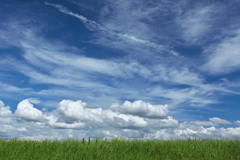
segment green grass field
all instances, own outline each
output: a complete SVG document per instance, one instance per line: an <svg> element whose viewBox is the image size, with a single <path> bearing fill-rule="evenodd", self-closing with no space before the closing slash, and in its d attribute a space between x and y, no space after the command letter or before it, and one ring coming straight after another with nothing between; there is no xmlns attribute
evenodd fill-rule
<svg viewBox="0 0 240 160"><path fill-rule="evenodd" d="M131 160L178 160L182 159L187 160L240 160L240 140L172 140L164 141L142 140L122 140L118 139L108 140L89 140L79 141L70 139L63 141L50 141L46 140L42 141L21 140L13 139L9 141L0 140L0 160L93 160Z"/></svg>

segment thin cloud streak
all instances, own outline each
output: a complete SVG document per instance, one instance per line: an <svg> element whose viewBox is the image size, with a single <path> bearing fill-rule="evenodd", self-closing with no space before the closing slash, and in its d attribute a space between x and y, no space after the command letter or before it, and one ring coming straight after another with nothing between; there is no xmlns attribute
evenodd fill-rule
<svg viewBox="0 0 240 160"><path fill-rule="evenodd" d="M91 11L95 11L96 12L94 9L94 8L91 7L79 2L72 0L66 0L66 1L76 5L80 7Z"/></svg>
<svg viewBox="0 0 240 160"><path fill-rule="evenodd" d="M129 40L134 42L137 43L143 44L148 46L152 47L161 52L166 51L166 52L171 54L175 56L179 56L179 54L178 53L168 49L165 46L154 43L148 40L144 40L131 35L130 35L123 33L116 33L101 26L101 25L94 21L90 20L83 16L78 14L76 14L70 11L65 7L61 5L57 4L54 4L45 2L45 4L56 8L61 12L65 14L70 15L77 18L82 21L88 30L93 31L97 31L106 33L109 35L120 37L120 38Z"/></svg>

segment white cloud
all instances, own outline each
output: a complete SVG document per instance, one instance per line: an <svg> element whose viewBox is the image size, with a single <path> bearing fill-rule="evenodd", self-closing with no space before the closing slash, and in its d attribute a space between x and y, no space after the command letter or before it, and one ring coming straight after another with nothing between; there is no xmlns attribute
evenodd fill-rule
<svg viewBox="0 0 240 160"><path fill-rule="evenodd" d="M206 37L207 34L211 29L213 21L212 17L213 12L216 12L216 8L213 7L215 6L203 6L205 7L199 6L201 7L195 7L191 10L186 11L186 13L177 18L177 22L183 30L182 35L184 40L188 41L187 42L192 44L196 43L200 41L201 43L202 38Z"/></svg>
<svg viewBox="0 0 240 160"><path fill-rule="evenodd" d="M203 84L204 80L201 76L192 70L192 71L188 68L183 66L179 68L165 66L163 65L157 65L155 66L154 67L154 73L152 74L156 74L153 77L153 81L157 81L162 80L171 83L178 84L182 84L194 86L198 86L201 84Z"/></svg>
<svg viewBox="0 0 240 160"><path fill-rule="evenodd" d="M131 41L137 43L143 44L151 47L162 53L165 51L165 52L173 55L177 57L180 55L176 52L172 50L169 50L166 46L158 44L155 43L148 40L143 40L145 39L138 38L134 36L126 34L115 34L118 36L125 39L126 37L126 39Z"/></svg>
<svg viewBox="0 0 240 160"><path fill-rule="evenodd" d="M175 119L171 116L169 116L163 119L147 119L147 124L148 122L149 129L154 129L152 128L157 129L172 128L176 128L180 125L179 124L178 120Z"/></svg>
<svg viewBox="0 0 240 160"><path fill-rule="evenodd" d="M94 128L102 127L104 126L121 127L142 127L146 125L146 122L141 118L137 116L121 114L116 113L109 110L103 110L100 108L92 108L84 102L80 101L79 101L64 100L60 102L58 106L57 111L60 115L60 116L57 121L61 121L62 120L67 123L72 123L73 121L76 125L80 122L84 124L88 124L88 128L90 126ZM108 124L103 124L106 123Z"/></svg>
<svg viewBox="0 0 240 160"><path fill-rule="evenodd" d="M145 136L148 138L159 139L186 139L187 137L190 138L205 138L212 139L210 138L217 139L221 139L225 138L230 139L240 138L239 136L240 132L240 128L219 128L211 127L207 128L201 127L199 127L194 129L190 128L186 128L182 129L178 128L173 130L165 129L158 131L154 133L151 133Z"/></svg>
<svg viewBox="0 0 240 160"><path fill-rule="evenodd" d="M17 131L24 132L26 132L28 130L24 127L20 127L22 128L17 128Z"/></svg>
<svg viewBox="0 0 240 160"><path fill-rule="evenodd" d="M154 96L158 96L166 99L170 99L169 104L170 102L169 106L173 107L177 107L181 105L181 103L185 103L185 102L189 103L190 106L195 107L202 107L208 104L213 104L218 102L217 98L211 95L211 93L215 90L207 91L209 90L204 90L200 88L196 87L192 87L180 89L167 89L160 87L154 87L156 88L151 88L151 90L149 90L149 95Z"/></svg>
<svg viewBox="0 0 240 160"><path fill-rule="evenodd" d="M161 64L154 64L144 65L137 61L132 59L128 60L122 59L103 59L91 58L77 55L76 51L68 52L69 47L62 45L58 48L56 48L54 43L50 43L46 40L40 40L37 36L30 32L28 35L24 35L20 46L24 52L23 56L26 60L28 62L24 64L23 63L12 59L2 65L8 65L14 67L16 72L18 72L30 78L30 83L35 84L50 84L57 85L59 88L51 88L35 92L27 88L20 88L0 83L6 90L21 92L21 95L30 94L45 96L51 95L63 98L77 98L81 97L85 100L100 91L103 99L109 99L113 102L120 99L123 95L127 94L134 99L150 99L152 95L167 99L171 99L173 104L176 106L181 103L185 102L189 102L196 106L202 106L208 104L216 103L218 101L213 97L209 96L209 94L214 95L215 91L228 92L230 92L223 87L217 86L213 84L204 84L204 79L198 74L194 70L190 70L187 66L177 67ZM166 83L173 85L183 84L189 86L189 88L181 89L176 88L172 89L161 87L161 83ZM139 91L146 87L149 94L143 96ZM125 84L120 80L131 80L130 79L134 80L130 82L133 84L129 89L129 82ZM153 83L158 82L157 86L148 86L146 82ZM133 85L136 79L139 80L140 85ZM95 98L96 104L101 98ZM79 88L84 91L84 94L79 92ZM96 88L93 90L90 88Z"/></svg>
<svg viewBox="0 0 240 160"><path fill-rule="evenodd" d="M146 20L148 21L150 20L151 21L154 16L155 15L159 14L160 10L162 9L161 7L161 3L159 3L156 6L154 2L153 4L155 5L149 5L147 6L145 2L141 1L137 1L128 0L130 1L119 0L111 1L109 0L106 6L105 5L101 11L100 20L103 25L109 30L110 30L116 33L123 33L127 35L125 36L129 36L135 39L134 37L144 37L144 39L148 40L155 36L148 24L143 22Z"/></svg>
<svg viewBox="0 0 240 160"><path fill-rule="evenodd" d="M216 103L217 99L209 94L213 95L220 87L213 84L205 85L203 77L198 72L186 65L182 65L176 66L171 64L170 61L178 62L183 60L178 58L169 60L165 57L161 57L161 61L152 62L157 57L149 55L154 53L144 49L148 48L141 44L151 45L158 45L154 39L151 39L151 36L145 38L149 26L142 30L144 34L124 31L124 27L119 30L114 30L114 27L110 27L113 22L106 24L103 21L102 24L90 20L85 17L75 14L60 5L46 3L57 8L62 12L74 16L90 27L98 32L103 31L102 28L108 32L104 37L119 38L110 43L124 43L123 50L127 46L135 51L130 54L138 53L128 59L126 57L107 59L92 58L79 55L80 50L74 50L64 44L59 44L52 41L50 42L37 36L32 28L26 29L16 22L13 25L9 24L9 26L15 26L11 30L12 34L18 28L16 35L9 38L9 42L15 39L21 39L21 41L13 44L17 46L25 53L21 54L27 63L23 63L16 60L8 61L1 66L7 65L15 68L15 72L23 74L25 78L30 78L28 82L33 85L40 84L46 85L50 84L55 87L51 87L36 92L30 89L25 92L23 87L23 89L9 85L2 85L4 89L13 92L18 90L23 95L34 95L46 97L50 95L63 98L72 98L76 99L80 97L86 101L96 94L101 95L94 99L96 104L102 99L111 99L111 103L120 100L126 94L132 99L140 99L147 100L154 102L152 97L160 97L166 100L171 100L175 106L183 102L189 102L193 105L197 106ZM134 3L132 2L124 2L123 6L118 6L113 2L108 2L120 9L125 5L129 7ZM158 7L148 8L146 15L156 13ZM145 16L139 15L140 11L134 11L134 16L139 17L135 25ZM135 59L141 57L145 58L150 56L149 60L143 62L148 64L146 65ZM189 86L189 88L179 89L177 85L181 84ZM116 14L123 18L125 13L119 10ZM168 48L159 44L159 50L163 50ZM150 94L142 94L146 88ZM139 81L139 85L136 85L135 81ZM141 10L145 8L140 5ZM165 84L171 85L167 88ZM129 42L134 45L129 46ZM153 51L158 55L159 52ZM223 93L227 90L221 90ZM8 36L6 32L4 36ZM128 86L131 82L131 87ZM154 83L154 86L149 85ZM80 93L81 90L85 93ZM7 70L9 68L3 67Z"/></svg>
<svg viewBox="0 0 240 160"><path fill-rule="evenodd" d="M60 86L65 86L74 91L74 88L95 88L109 95L117 89L111 87L107 84L100 81L95 81L94 79L99 80L99 72L103 76L107 75L115 78L132 79L137 75L146 80L154 82L160 82L174 84L187 84L185 85L200 87L200 91L202 92L202 87L203 79L197 74L185 67L177 69L173 67L169 67L164 65L156 65L145 66L136 61L130 60L126 62L113 59L109 60L101 60L94 58L90 58L81 56L71 53L66 54L65 52L60 49L59 51L52 47L45 49L47 44L43 42L37 42L42 43L45 48L40 48L36 46L35 42L25 42L23 46L26 51L23 57L30 63L36 67L42 69L43 67L50 73L40 72L24 64L11 62L20 72L30 78L31 82L36 83L41 83L52 84ZM211 100L203 100L204 97L200 98L199 96L191 100L197 103L207 102L205 104L214 102ZM167 93L163 94L157 94L167 98L171 91L168 89ZM115 81L113 86L121 86L124 88L123 84ZM48 90L38 91L38 94L47 94ZM71 92L66 90L62 94L71 94ZM50 96L59 91L55 91L52 93L49 92ZM178 101L178 100L174 96L170 98ZM187 98L191 98L188 93ZM95 73L98 76L95 79ZM167 89L162 88L163 91ZM113 81L107 81L110 83ZM197 92L193 94L197 94Z"/></svg>
<svg viewBox="0 0 240 160"><path fill-rule="evenodd" d="M215 126L213 125L215 124L210 121L194 121L190 122L191 125L204 126Z"/></svg>
<svg viewBox="0 0 240 160"><path fill-rule="evenodd" d="M24 92L29 92L33 89L29 88L20 88L13 85L5 84L7 83L0 82L1 91L0 92L6 92L4 93L9 92L16 93L20 93L24 94Z"/></svg>
<svg viewBox="0 0 240 160"><path fill-rule="evenodd" d="M72 0L65 0L72 3L80 7L91 11L95 11L94 8L91 7L82 3Z"/></svg>
<svg viewBox="0 0 240 160"><path fill-rule="evenodd" d="M209 54L207 61L202 67L203 70L211 74L219 75L226 74L233 72L239 69L240 67L240 61L239 63L240 55L240 48L239 44L240 38L240 31L237 31L234 36L227 37L222 40L221 42L208 48L205 52L208 54Z"/></svg>
<svg viewBox="0 0 240 160"><path fill-rule="evenodd" d="M41 119L42 117L42 112L39 110L33 107L33 104L38 104L39 102L38 100L32 99L26 99L22 101L18 104L18 105L16 110L14 114L18 117L26 120L32 120L37 121Z"/></svg>
<svg viewBox="0 0 240 160"><path fill-rule="evenodd" d="M101 116L102 109L98 108L99 109L88 109L88 107L87 103L80 101L76 101L76 102L68 100L64 100L59 103L57 110L64 118L69 118L70 120L73 119L73 121L78 120L85 122L93 122L91 123L102 121L100 116Z"/></svg>
<svg viewBox="0 0 240 160"><path fill-rule="evenodd" d="M46 2L45 4L56 8L61 12L65 14L67 14L77 18L82 21L88 30L101 32L105 33L101 36L103 36L107 39L109 35L111 38L118 37L124 40L130 41L134 43L139 43L141 46L142 44L153 48L157 50L157 51L164 52L171 54L175 56L179 56L178 53L172 50L169 50L168 47L152 42L149 40L145 40L141 38L137 38L137 37L131 34L129 34L123 31L122 30L120 34L119 31L115 31L115 30L108 27L104 27L98 23L94 21L90 20L83 16L72 12L70 11L65 7L61 5L49 3ZM103 40L101 39L100 39L101 41ZM141 14L143 13L142 11ZM129 46L129 43L128 44Z"/></svg>
<svg viewBox="0 0 240 160"><path fill-rule="evenodd" d="M122 104L124 105L115 104L111 105L110 109L114 111L116 111L120 113L127 114L136 115L141 117L154 118L166 118L168 115L168 106L166 105L152 105L139 100L132 103L128 101L126 101Z"/></svg>
<svg viewBox="0 0 240 160"><path fill-rule="evenodd" d="M14 115L7 115L3 117L0 117L0 126L1 128L0 137L5 138L11 138L16 137L22 139L33 139L37 140L46 139L57 139L61 140L69 137L79 139L90 137L93 138L114 138L118 137L125 138L170 139L183 139L191 137L194 138L240 138L240 128L215 128L214 125L229 124L231 123L227 121L216 117L210 119L210 121L201 121L179 122L171 116L154 118L150 117L141 117L137 116L138 113L134 112L124 111L124 113L119 113L112 110L110 105L109 109L104 110L100 108L94 108L84 102L80 101L62 100L59 104L56 110L41 113L30 103L36 103L40 102L33 99L26 99L19 103L17 110L27 108L27 111L21 112L20 116L15 113ZM140 104L146 104L153 107L160 106L162 105L152 105L142 101L128 102L128 101L119 106L129 103L135 110L137 103L140 110ZM144 106L145 111L153 112L153 108ZM4 104L0 102L1 108ZM26 121L21 121L21 119L28 120Z"/></svg>
<svg viewBox="0 0 240 160"><path fill-rule="evenodd" d="M238 120L234 122L236 123L235 124L240 126L240 121Z"/></svg>
<svg viewBox="0 0 240 160"><path fill-rule="evenodd" d="M58 122L56 121L58 120L53 117L45 117L48 121L48 123L46 123L52 127L66 129L77 129L86 128L86 124L79 122L74 122L70 124L68 123L62 122Z"/></svg>
<svg viewBox="0 0 240 160"><path fill-rule="evenodd" d="M85 17L72 12L62 6L53 4L45 3L55 7L60 11L66 14L76 17L85 25L87 29L92 31L99 36L96 41L107 40L103 43L110 46L114 43L120 46L121 51L132 54L114 59L102 59L80 56L80 50L75 50L68 46L54 42L50 42L35 35L33 28L26 28L16 23L9 29L7 33L1 30L1 37L7 44L17 46L21 51L26 63L15 60L3 59L0 63L1 67L5 70L15 67L15 71L23 75L33 88L39 84L43 84L44 86L51 85L41 90L37 89L19 88L16 86L0 82L2 96L6 96L3 90L12 93L20 93L25 96L32 95L44 98L51 96L52 99L56 99L71 98L76 100L80 98L103 108L89 108L85 102L79 101L71 101L67 100L60 102L57 109L53 112L42 112L33 107L32 102L24 103L27 107L19 107L14 115L27 120L40 121L42 124L33 122L29 126L36 128L40 127L51 130L56 131L59 137L64 136L58 129L62 129L63 133L67 130L75 129L76 130L86 129L88 132L92 132L91 127L103 136L111 136L110 132L120 136L133 136L142 137L147 136L145 131L154 132L158 129L161 130L161 134L166 136L169 132L169 137L174 137L174 134L170 134L171 129L177 132L180 124L177 120L167 115L169 110L162 105L152 105L143 101L127 102L112 105L109 109L103 110L110 104L114 102L120 103L122 99L127 97L132 100L139 99L153 103L161 100L164 104L168 102L170 107L182 106L182 104L197 107L215 103L219 100L215 93L221 91L221 93L234 93L223 86L216 84L207 84L199 72L191 68L187 64L181 65L187 61L176 58L169 60L169 57L159 56L154 56L164 52L172 52L167 46L157 43L159 39L155 39L157 35L149 26L144 23L145 20L155 20L159 18L151 15L156 13L160 14L158 6L147 8L141 6L130 9L134 1L115 1L111 3L119 10L112 10L117 15L115 19L106 18L99 23L90 20ZM183 25L185 40L189 40L198 41L211 26L205 24L209 21L203 17L208 18L212 8L202 8L201 10L188 12L182 17L184 22L189 25ZM213 134L204 127L219 123L207 121L191 122L180 131L184 132L181 137L201 132L208 133L203 137ZM24 126L28 130L32 128L26 127L28 122L23 122L23 126L19 125L13 127L23 131ZM9 115L9 108L4 107L2 114ZM205 129L192 128L186 129L194 124ZM2 121L11 123L9 119L5 118ZM237 40L230 41L236 46ZM126 19L130 18L129 23L124 23ZM49 133L43 133L46 135L41 137L47 137ZM77 136L77 133L73 132L73 136ZM29 137L33 137L29 132ZM186 34L189 29L189 35ZM148 48L154 48L154 51ZM11 37L7 35L11 33ZM145 10L146 12L140 13Z"/></svg>
<svg viewBox="0 0 240 160"><path fill-rule="evenodd" d="M69 136L78 138L91 136L96 137L118 137L155 138L185 138L189 136L197 136L201 138L222 136L227 137L232 137L240 132L238 128L216 128L212 126L232 123L219 118L210 118L210 121L201 121L181 122L168 115L174 115L170 111L174 111L175 107L200 107L215 103L220 99L219 94L237 94L236 87L217 83L208 83L208 78L204 78L198 70L198 64L190 65L192 59L173 56L178 54L171 49L177 46L184 40L190 44L198 44L211 33L215 22L215 16L219 8L198 3L204 7L199 6L190 8L194 2L183 1L177 2L163 1L159 2L153 1L149 2L129 0L108 0L101 11L94 15L94 20L73 12L64 6L46 2L45 4L54 7L61 12L79 20L91 32L87 42L69 32L72 38L76 38L77 42L58 42L66 39L48 40L50 34L59 30L59 37L65 33L62 27L49 29L49 22L42 32L39 26L34 26L36 21L45 25L46 17L41 20L36 17L14 17L0 26L0 47L6 51L6 56L0 60L1 71L20 74L21 78L14 78L20 81L16 84L0 78L1 98L5 98L36 97L47 99L43 104L44 108L52 107L47 111L42 112L33 106L35 102L31 99L21 101L13 115L9 107L0 102L0 137L8 135L13 137L18 135L22 138L65 138ZM234 34L221 40L215 45L210 44L205 53L209 55L206 63L203 69L213 74L231 73L239 68L238 55L239 50L238 43L239 37L239 31ZM109 51L105 48L103 58L96 48L95 43L115 49ZM84 9L91 10L88 6L73 0L66 0ZM94 108L82 101L62 100L60 99L80 99L98 106ZM151 105L160 102L167 104L171 108L169 112L167 106L161 105ZM83 44L87 47L83 49L68 46L67 44L79 47ZM176 39L178 30L179 27L182 35ZM99 58L87 57L89 52L96 52L90 54ZM17 58L12 52L11 47L18 53ZM110 59L104 59L104 56L112 54ZM126 97L134 102L125 101L121 104ZM27 85L33 88L22 88ZM140 98L144 101L133 101ZM18 96L12 97L13 93ZM219 32L222 28L214 32ZM234 123L239 124L239 120ZM51 104L47 101L52 100Z"/></svg>
<svg viewBox="0 0 240 160"><path fill-rule="evenodd" d="M50 69L54 70L50 73L54 74L56 71L56 74L60 74L59 71L63 74L62 70L70 71L73 72L77 72L84 71L88 73L94 72L99 73L115 76L121 74L121 71L119 74L119 70L118 67L123 68L124 64L120 64L113 61L107 60L101 60L99 59L86 57L69 53L67 54L63 51L57 51L53 48L51 47L47 49L36 47L34 43L29 43L31 44L27 44L32 46L32 48L27 48L24 46L25 50L26 48L26 53L24 54L24 58L29 62L34 65L38 67L41 67L44 62L46 69ZM60 68L55 70L54 66L56 65L60 66ZM68 68L72 68L70 70L66 69ZM38 48L37 52L36 48Z"/></svg>
<svg viewBox="0 0 240 160"><path fill-rule="evenodd" d="M7 117L12 115L12 113L9 106L4 106L4 104L0 99L0 116L6 116Z"/></svg>
<svg viewBox="0 0 240 160"><path fill-rule="evenodd" d="M230 124L232 123L226 120L222 119L221 119L217 117L212 117L214 118L209 118L209 120L218 125L219 124Z"/></svg>
<svg viewBox="0 0 240 160"><path fill-rule="evenodd" d="M133 115L121 114L114 112L111 111L111 110L107 110L103 112L104 117L104 121L108 122L108 125L111 125L112 127L129 128L136 128L134 127L140 128L144 127L148 124L147 123L142 117L140 117Z"/></svg>
<svg viewBox="0 0 240 160"><path fill-rule="evenodd" d="M45 2L45 4L56 8L61 12L72 16L77 18L82 21L87 28L88 29L92 31L98 30L103 31L105 31L105 29L100 25L94 21L90 20L83 16L78 14L76 14L70 11L65 7L61 5L57 4L53 4L51 3Z"/></svg>

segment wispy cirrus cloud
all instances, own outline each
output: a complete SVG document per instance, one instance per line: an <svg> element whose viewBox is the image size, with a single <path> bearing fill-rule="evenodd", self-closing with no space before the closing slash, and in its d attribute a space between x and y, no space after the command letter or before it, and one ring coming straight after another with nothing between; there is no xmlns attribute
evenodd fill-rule
<svg viewBox="0 0 240 160"><path fill-rule="evenodd" d="M240 31L238 30L234 35L230 36L228 36L215 45L213 45L206 49L205 53L209 54L207 57L207 62L203 65L202 69L207 71L208 73L217 75L226 74L236 71L239 69L240 62L238 60L240 57L240 49L239 45L240 37Z"/></svg>
<svg viewBox="0 0 240 160"><path fill-rule="evenodd" d="M165 103L170 103L171 106L178 106L182 103L188 102L192 105L199 106L216 103L218 102L217 97L213 95L219 91L226 93L231 93L231 90L217 84L207 84L202 76L187 67L183 67L177 68L173 66L169 67L169 64L154 64L144 65L133 59L113 59L97 59L79 55L80 50L72 50L67 46L62 44L61 46L40 38L29 30L27 34L23 33L20 43L14 44L22 50L22 58L26 61L24 62L14 59L5 59L3 65L8 65L17 72L29 78L29 83L33 85L43 84L48 85L55 85L51 87L47 87L37 91L32 90L24 94L32 94L36 96L48 96L52 95L63 98L80 97L85 100L89 100L95 103L101 102L103 106L109 105L105 100L109 99L112 103L124 99L123 95L127 95L131 99L136 99L137 96L140 99L153 101L152 97L157 97L165 99ZM173 87L180 85L187 85L188 88L180 89ZM123 81L125 81L127 84L132 83L131 87L127 86ZM90 98L96 95L101 96L98 98ZM157 82L159 84L150 85ZM79 93L80 89L84 93ZM138 77L138 82L136 81L136 77ZM139 86L145 86L143 88ZM147 88L147 93L145 88Z"/></svg>
<svg viewBox="0 0 240 160"><path fill-rule="evenodd" d="M209 118L209 120L217 125L220 124L230 124L232 123L226 120L222 119L221 119L217 117L212 117L214 118Z"/></svg>
<svg viewBox="0 0 240 160"><path fill-rule="evenodd" d="M29 88L20 88L15 86L0 82L0 85L2 90L0 91L5 92L13 92L18 93L31 91L33 89Z"/></svg>
<svg viewBox="0 0 240 160"><path fill-rule="evenodd" d="M186 13L181 14L183 15L178 16L176 20L177 24L179 24L182 29L182 36L184 40L188 42L188 46L190 44L200 43L206 39L207 34L212 30L212 26L214 23L213 15L216 14L217 10L214 5L209 5L207 6L201 6L193 7L193 9L191 10L186 11Z"/></svg>
<svg viewBox="0 0 240 160"><path fill-rule="evenodd" d="M65 0L80 7L91 11L95 11L96 10L92 7L79 2L72 0Z"/></svg>
<svg viewBox="0 0 240 160"><path fill-rule="evenodd" d="M161 52L165 52L169 54L171 54L175 56L179 56L178 53L168 49L168 47L152 42L149 40L145 40L141 38L137 38L137 37L133 35L129 35L128 33L120 32L120 33L105 27L94 21L90 20L83 16L72 12L67 9L67 8L63 6L58 4L54 4L46 2L45 4L56 8L61 12L65 14L67 14L77 18L82 21L88 30L93 31L103 32L103 36L104 35L105 36L101 38L107 37L106 41L108 39L107 36L113 37L111 38L117 37L124 40L130 41L134 43L139 43L140 45L142 44L153 48ZM99 40L95 40L95 42L99 43ZM106 35L105 35L104 34L108 34ZM102 41L101 39L100 41ZM109 45L108 43L107 45Z"/></svg>
<svg viewBox="0 0 240 160"><path fill-rule="evenodd" d="M104 28L99 24L94 21L90 20L83 16L72 12L73 11L70 11L65 7L61 5L57 4L53 4L51 3L45 2L45 4L56 8L61 12L72 16L77 18L82 21L87 28L88 29L91 31L99 30L102 31L106 31L105 28Z"/></svg>

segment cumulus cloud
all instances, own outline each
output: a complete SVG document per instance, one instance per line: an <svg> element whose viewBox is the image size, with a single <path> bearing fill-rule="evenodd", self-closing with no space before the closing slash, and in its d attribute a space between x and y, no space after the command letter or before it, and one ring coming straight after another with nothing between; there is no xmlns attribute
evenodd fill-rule
<svg viewBox="0 0 240 160"><path fill-rule="evenodd" d="M70 124L68 123L62 122L58 122L55 120L50 118L46 118L50 121L48 121L48 125L50 125L52 127L66 129L77 129L86 128L86 124L82 123L79 123L75 122Z"/></svg>
<svg viewBox="0 0 240 160"><path fill-rule="evenodd" d="M67 128L79 127L84 128L82 127L89 128L110 127L110 126L114 128L117 127L129 128L134 127L143 127L147 125L147 122L142 118L137 116L131 115L120 114L115 112L113 112L110 110L104 110L100 108L92 108L87 106L90 106L86 103L81 101L79 101L64 100L59 103L57 110L56 110L59 115L54 117L50 117L46 118L49 119L51 123L49 124L56 126L64 126ZM62 121L64 123L58 123ZM70 126L69 123L73 123Z"/></svg>
<svg viewBox="0 0 240 160"><path fill-rule="evenodd" d="M168 106L166 105L152 105L150 104L139 100L132 103L128 101L126 101L122 104L124 105L115 104L111 105L110 109L114 111L116 111L120 113L126 114L130 114L135 115L142 117L155 118L166 118L168 115Z"/></svg>
<svg viewBox="0 0 240 160"><path fill-rule="evenodd" d="M101 108L97 108L89 109L87 103L80 101L80 100L75 102L70 100L62 100L58 105L57 111L58 111L60 115L65 118L70 120L72 119L73 121L80 120L84 122L88 122L101 121L100 117L97 115L100 115L101 116L102 110Z"/></svg>
<svg viewBox="0 0 240 160"><path fill-rule="evenodd" d="M210 121L218 125L219 124L230 124L232 123L228 121L217 117L212 117L214 118L209 118Z"/></svg>
<svg viewBox="0 0 240 160"><path fill-rule="evenodd" d="M157 139L179 139L194 138L198 138L202 139L206 138L218 139L222 138L227 139L231 139L240 138L239 133L240 135L240 128L219 128L211 127L207 128L201 127L195 128L191 128L191 125L190 127L182 128L177 128L172 130L166 129L161 130L154 132L156 133L151 133L147 135L148 138Z"/></svg>
<svg viewBox="0 0 240 160"><path fill-rule="evenodd" d="M240 138L240 128L215 128L213 125L230 124L230 122L216 117L210 118L210 121L200 121L180 122L172 116L168 116L167 106L161 105L153 105L140 100L132 102L126 101L120 105L115 103L107 109L93 107L86 103L80 100L76 101L68 100L62 100L56 109L52 111L41 112L32 106L40 101L34 99L25 99L19 103L16 111L14 115L0 116L0 125L1 129L0 136L4 138L10 138L17 137L23 139L33 139L37 140L44 139L60 139L73 138L80 139L88 137L97 138L114 138L118 137L125 138L170 139L183 139L191 137L194 138ZM0 101L1 108L5 105ZM20 118L26 121L19 121ZM142 112L137 112L137 108ZM236 121L237 125L240 122Z"/></svg>
<svg viewBox="0 0 240 160"><path fill-rule="evenodd" d="M39 110L35 108L34 108L33 104L38 104L39 102L38 100L34 99L26 99L22 101L18 104L18 105L16 110L14 114L18 117L21 118L25 120L32 120L37 121L41 119L42 117L42 112Z"/></svg>
<svg viewBox="0 0 240 160"><path fill-rule="evenodd" d="M150 127L148 128L150 129L158 129L171 128L175 128L179 126L179 124L178 120L175 119L171 116L167 116L169 117L165 117L164 119L148 119L146 120L149 126L152 126Z"/></svg>
<svg viewBox="0 0 240 160"><path fill-rule="evenodd" d="M9 106L5 106L3 102L0 100L0 116L7 116L5 117L10 116L12 115L12 113Z"/></svg>
<svg viewBox="0 0 240 160"><path fill-rule="evenodd" d="M104 113L106 123L107 121L109 126L110 125L117 128L133 128L137 127L137 128L141 127L145 127L147 124L147 122L141 117L135 116L133 115L121 114L114 112L113 112L110 110L106 110Z"/></svg>

